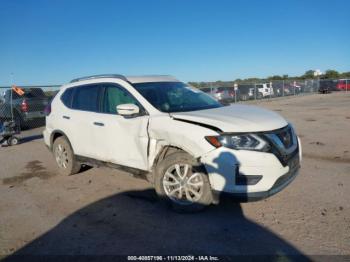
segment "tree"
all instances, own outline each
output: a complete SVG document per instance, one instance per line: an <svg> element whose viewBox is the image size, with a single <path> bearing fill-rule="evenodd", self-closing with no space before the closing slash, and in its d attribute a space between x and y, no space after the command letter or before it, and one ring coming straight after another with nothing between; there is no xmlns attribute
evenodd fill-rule
<svg viewBox="0 0 350 262"><path fill-rule="evenodd" d="M283 77L282 77L278 75L275 75L270 77L266 78L269 80L283 80Z"/></svg>
<svg viewBox="0 0 350 262"><path fill-rule="evenodd" d="M307 71L306 71L302 77L302 78L306 79L310 79L311 77L311 79L315 78L315 74L314 76L315 70L309 70Z"/></svg>
<svg viewBox="0 0 350 262"><path fill-rule="evenodd" d="M350 78L350 72L343 72L345 73L341 73L340 76L342 78Z"/></svg>
<svg viewBox="0 0 350 262"><path fill-rule="evenodd" d="M334 70L327 70L323 76L321 77L324 79L336 79L340 77L340 75L338 71Z"/></svg>

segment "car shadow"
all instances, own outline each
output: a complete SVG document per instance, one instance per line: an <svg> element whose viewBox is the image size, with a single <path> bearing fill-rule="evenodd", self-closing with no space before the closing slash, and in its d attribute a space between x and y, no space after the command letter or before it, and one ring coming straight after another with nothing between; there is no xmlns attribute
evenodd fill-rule
<svg viewBox="0 0 350 262"><path fill-rule="evenodd" d="M245 216L239 202L225 196L222 197L219 205L213 205L198 213L190 214L183 214L174 212L165 201L159 198L153 189L144 190L122 192L97 201L86 206L68 216L53 228L14 253L4 260L9 261L19 258L34 258L28 255L163 255L213 255L252 256L251 259L260 258L271 260L280 260L282 255L286 260L311 261L290 243L263 226L258 224Z"/></svg>
<svg viewBox="0 0 350 262"><path fill-rule="evenodd" d="M20 138L20 142L21 144L30 142L36 140L42 139L43 137L43 135L32 135L28 136L25 136Z"/></svg>
<svg viewBox="0 0 350 262"><path fill-rule="evenodd" d="M167 207L158 198L153 190L145 190L143 191L130 191L114 195L95 202L71 214L56 226L6 259L10 261L28 255L170 255L184 255L188 254L201 255L228 255L269 256L269 260L285 255L289 260L309 261L303 254L289 243L269 230L245 217L239 203L223 197L220 205L210 207L202 212L194 214L179 214Z"/></svg>

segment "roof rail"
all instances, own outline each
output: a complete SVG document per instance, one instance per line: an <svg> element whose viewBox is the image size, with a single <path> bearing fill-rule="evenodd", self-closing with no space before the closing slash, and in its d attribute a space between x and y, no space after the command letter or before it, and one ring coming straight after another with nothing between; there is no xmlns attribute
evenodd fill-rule
<svg viewBox="0 0 350 262"><path fill-rule="evenodd" d="M70 81L70 83L78 82L80 81L93 79L102 78L117 78L121 79L125 81L128 81L126 77L124 75L116 74L102 74L100 75L95 75L83 77L77 78Z"/></svg>

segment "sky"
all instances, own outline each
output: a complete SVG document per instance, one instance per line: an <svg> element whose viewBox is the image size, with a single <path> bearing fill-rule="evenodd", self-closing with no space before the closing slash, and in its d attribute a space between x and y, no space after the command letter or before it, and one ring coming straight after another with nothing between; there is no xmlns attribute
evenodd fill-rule
<svg viewBox="0 0 350 262"><path fill-rule="evenodd" d="M19 84L25 85L46 84L63 84L74 78L82 76L107 73L118 73L127 75L170 74L184 81L200 81L233 80L237 78L264 77L278 74L299 75L310 69L350 71L350 0L344 0L263 0L122 0L0 0L0 85Z"/></svg>

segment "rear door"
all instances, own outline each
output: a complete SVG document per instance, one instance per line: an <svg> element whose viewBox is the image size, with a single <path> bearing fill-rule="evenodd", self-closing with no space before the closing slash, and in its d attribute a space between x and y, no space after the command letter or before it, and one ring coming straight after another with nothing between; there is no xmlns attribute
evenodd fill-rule
<svg viewBox="0 0 350 262"><path fill-rule="evenodd" d="M100 154L100 146L94 135L93 130L95 126L94 122L99 122L99 109L101 94L100 86L95 84L91 84L89 85L84 85L73 88L72 110L69 110L69 114L63 116L64 119L70 123L70 138L75 154L95 159L99 159Z"/></svg>

